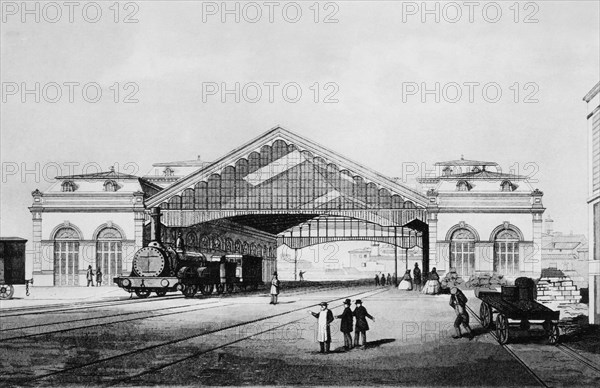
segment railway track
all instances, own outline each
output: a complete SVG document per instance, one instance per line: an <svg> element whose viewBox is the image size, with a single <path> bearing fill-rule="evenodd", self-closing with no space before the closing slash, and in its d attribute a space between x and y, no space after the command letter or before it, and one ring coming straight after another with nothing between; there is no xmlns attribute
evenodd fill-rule
<svg viewBox="0 0 600 388"><path fill-rule="evenodd" d="M135 299L131 297L127 297L112 301L86 301L37 306L20 307L1 309L3 318L64 312L73 312L79 310L89 311L90 308L98 308L132 304L137 303L151 303L164 300L186 298L180 293L161 297L143 298ZM303 288L298 287L284 293L284 296L302 295L309 293L340 288L337 284L336 286L323 286ZM197 296L189 299L217 299L234 297L242 295L250 295L263 294L268 290L258 290L256 291L234 292L235 293L220 294L208 296Z"/></svg>
<svg viewBox="0 0 600 388"><path fill-rule="evenodd" d="M147 319L189 313L214 307L202 307L197 304L188 304L181 306L170 306L154 309L99 316L100 317L90 317L52 322L48 322L30 325L0 329L0 343L7 341L67 332L89 328L116 324L143 319ZM340 287L318 287L300 290L296 292L286 293L286 296L292 296L325 291ZM148 299L135 299L128 302L130 303L119 303L97 304L93 306L95 308L126 305L136 303L143 303L149 301ZM89 306L85 305L66 309L53 310L45 314L66 311L72 313L77 310L83 310L89 313ZM46 328L50 328L62 325L70 325L83 322L90 322L94 323L90 325L75 326L46 330L40 330ZM29 331L31 332L19 335L5 335L6 332ZM181 295L173 298L160 298L154 299L154 302L163 301L166 299L184 299ZM215 303L224 299L218 298L201 298L202 301L206 300ZM168 310L179 310L188 307L193 307L190 309L156 314L156 312ZM2 317L14 317L28 314L28 312L23 314L9 315ZM132 318L116 320L111 319L128 316ZM41 314L41 312L32 312L31 314ZM225 306L222 304L215 307L220 307ZM187 298L193 300L197 298Z"/></svg>
<svg viewBox="0 0 600 388"><path fill-rule="evenodd" d="M558 343L556 346L548 345L547 352L547 357L553 357L552 352L557 351L566 356L572 361L574 361L579 367L591 370L600 380L600 367L594 362L579 354L573 349L567 345ZM540 376L544 373L537 372L532 369L523 357L519 356L520 349L510 344L500 344L500 346L510 354L537 382L540 386L547 387L556 386L547 378ZM467 305L467 309L471 315L482 325L482 319ZM496 334L492 331L487 332L496 341L498 341Z"/></svg>
<svg viewBox="0 0 600 388"><path fill-rule="evenodd" d="M214 340L213 335L217 335L217 341L222 337L228 338L232 332L239 333L240 328L267 322L272 319L283 317L317 306L315 303L290 310L220 327L206 330L186 336L126 351L73 366L45 373L29 378L15 380L8 382L20 385L27 384L56 386L65 383L72 383L82 376L98 375L103 366L111 370L110 363L115 361L125 364L136 365L123 361L131 358L135 360L146 357L153 360L153 365L144 369L134 371L126 376L120 376L108 375L109 381L102 381L106 385L121 385L126 382L134 380L140 376L146 375L185 361L246 340L251 338L303 320L305 316L247 335L220 343L214 346L209 346L199 351L191 351L186 349L195 349L193 344L205 346L209 338ZM340 302L346 298L360 297L365 298L388 290L379 288L375 290L367 290L334 298L329 303ZM161 355L152 359L153 352ZM186 350L186 354L181 354L182 347ZM170 346L178 351L169 351ZM84 383L83 379L80 383Z"/></svg>

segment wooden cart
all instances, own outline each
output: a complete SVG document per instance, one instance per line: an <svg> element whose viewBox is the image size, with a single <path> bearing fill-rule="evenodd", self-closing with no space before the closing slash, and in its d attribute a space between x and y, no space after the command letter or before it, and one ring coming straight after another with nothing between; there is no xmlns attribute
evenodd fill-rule
<svg viewBox="0 0 600 388"><path fill-rule="evenodd" d="M511 324L518 324L520 329L529 331L531 324L541 324L548 338L548 342L553 345L558 344L559 334L558 323L560 312L552 310L534 300L535 290L530 288L535 286L532 280L519 282L520 278L515 282L516 286L502 286L502 292L490 291L480 291L476 296L481 299L480 316L484 329L491 329L494 316L496 313L495 326L495 333L499 344L505 344L509 342L510 333L509 328ZM510 320L519 322L508 322ZM521 286L526 283L525 287Z"/></svg>

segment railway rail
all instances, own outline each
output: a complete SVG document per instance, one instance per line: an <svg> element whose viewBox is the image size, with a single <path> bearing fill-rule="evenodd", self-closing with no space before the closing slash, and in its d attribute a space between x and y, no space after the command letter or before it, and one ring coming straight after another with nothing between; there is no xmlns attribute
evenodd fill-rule
<svg viewBox="0 0 600 388"><path fill-rule="evenodd" d="M548 357L550 357L550 352L556 350L567 356L571 360L576 362L581 367L589 369L593 372L600 378L600 367L594 362L579 354L572 348L567 345L559 343L553 346L548 344ZM540 374L532 369L524 359L517 354L519 351L515 345L511 344L500 344L500 346L510 354L537 382L540 386L547 387L551 387L555 385L551 382L547 381L549 379L544 379ZM467 305L467 309L472 316L483 326L482 318L477 314ZM497 342L498 340L496 335L492 330L489 333Z"/></svg>
<svg viewBox="0 0 600 388"><path fill-rule="evenodd" d="M116 354L80 364L12 382L16 384L54 385L62 383L64 378L77 379L77 376L88 376L95 373L102 365L113 361L130 357L136 358L147 352L159 351L163 354L180 354L176 352L167 352L169 346L180 345L212 335L267 321L274 318L283 317L319 305L315 303L290 310L216 328L174 339L139 348L121 352ZM198 351L191 354L183 355L171 360L166 360L158 365L151 366L131 375L118 377L108 376L111 380L103 383L111 385L119 385L143 375L148 374L175 364L183 362L191 358L197 357L248 339L256 336L299 321L307 317L289 321L275 327L270 327L263 331L246 336ZM360 296L364 298L384 292L389 289L378 288L365 290L357 293L334 298L330 302L341 301L345 299Z"/></svg>

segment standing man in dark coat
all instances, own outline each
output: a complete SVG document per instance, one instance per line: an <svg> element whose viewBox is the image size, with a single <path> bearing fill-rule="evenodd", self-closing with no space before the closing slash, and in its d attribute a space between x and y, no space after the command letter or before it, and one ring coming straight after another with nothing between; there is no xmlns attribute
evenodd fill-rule
<svg viewBox="0 0 600 388"><path fill-rule="evenodd" d="M453 338L457 339L462 337L460 327L462 325L467 333L469 340L473 340L473 335L471 329L469 325L469 316L466 310L466 303L468 300L462 291L456 287L452 287L451 290L450 306L454 309L457 316L455 320L454 325L456 333Z"/></svg>
<svg viewBox="0 0 600 388"><path fill-rule="evenodd" d="M355 301L356 307L353 313L354 317L356 318L354 346L357 347L359 346L359 337L362 333L363 342L363 346L366 346L366 333L369 329L368 323L366 319L367 317L374 321L374 317L367 312L366 308L362 306L362 302L359 298Z"/></svg>
<svg viewBox="0 0 600 388"><path fill-rule="evenodd" d="M422 279L421 275L421 271L419 268L418 263L415 263L415 266L413 270L413 279L415 286L415 290L420 292L421 288Z"/></svg>
<svg viewBox="0 0 600 388"><path fill-rule="evenodd" d="M331 339L330 325L334 320L333 313L328 309L328 305L325 301L320 303L321 311L316 313L309 311L318 321L317 326L317 340L320 344L320 353L329 353L330 349Z"/></svg>
<svg viewBox="0 0 600 388"><path fill-rule="evenodd" d="M376 274L375 277L375 285L378 286L380 285L380 282L378 274Z"/></svg>
<svg viewBox="0 0 600 388"><path fill-rule="evenodd" d="M88 288L91 284L91 286L94 287L94 285L93 281L94 275L91 265L89 265L86 273L87 285Z"/></svg>
<svg viewBox="0 0 600 388"><path fill-rule="evenodd" d="M352 338L351 333L353 330L353 313L350 308L351 302L349 298L344 301L344 310L342 314L335 318L341 319L340 331L344 334L344 347L347 351L352 348Z"/></svg>
<svg viewBox="0 0 600 388"><path fill-rule="evenodd" d="M382 272L381 277L381 285L384 286L386 285L386 278L384 274Z"/></svg>

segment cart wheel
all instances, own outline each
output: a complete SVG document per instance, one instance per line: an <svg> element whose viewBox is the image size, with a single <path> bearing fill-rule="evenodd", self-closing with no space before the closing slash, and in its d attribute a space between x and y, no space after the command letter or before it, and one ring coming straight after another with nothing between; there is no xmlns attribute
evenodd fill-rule
<svg viewBox="0 0 600 388"><path fill-rule="evenodd" d="M234 285L233 283L229 283L226 285L226 289L228 293L233 293L234 291Z"/></svg>
<svg viewBox="0 0 600 388"><path fill-rule="evenodd" d="M225 288L224 284L217 284L216 289L216 290L218 294L223 294Z"/></svg>
<svg viewBox="0 0 600 388"><path fill-rule="evenodd" d="M14 293L14 286L12 285L1 284L0 287L0 299L11 299Z"/></svg>
<svg viewBox="0 0 600 388"><path fill-rule="evenodd" d="M144 289L140 289L142 290L135 290L135 294L140 298L146 298L150 295L151 291Z"/></svg>
<svg viewBox="0 0 600 388"><path fill-rule="evenodd" d="M480 317L482 324L483 328L487 330L491 327L492 321L492 312L491 308L488 303L482 302L480 308Z"/></svg>
<svg viewBox="0 0 600 388"><path fill-rule="evenodd" d="M156 294L158 297L164 297L167 293L167 291L161 290L162 291L157 291Z"/></svg>
<svg viewBox="0 0 600 388"><path fill-rule="evenodd" d="M183 293L185 297L190 298L195 296L197 292L198 288L197 286L192 284L193 285L188 285L184 287Z"/></svg>
<svg viewBox="0 0 600 388"><path fill-rule="evenodd" d="M498 342L502 345L506 344L509 339L509 324L507 318L503 314L499 314L496 319L496 335Z"/></svg>
<svg viewBox="0 0 600 388"><path fill-rule="evenodd" d="M553 322L548 320L544 322L544 327L549 327L549 330L546 330L546 334L548 335L548 343L552 345L557 345L559 341L560 332L559 330L558 323Z"/></svg>
<svg viewBox="0 0 600 388"><path fill-rule="evenodd" d="M213 291L213 285L211 284L206 284L201 286L200 290L203 295L210 295Z"/></svg>

